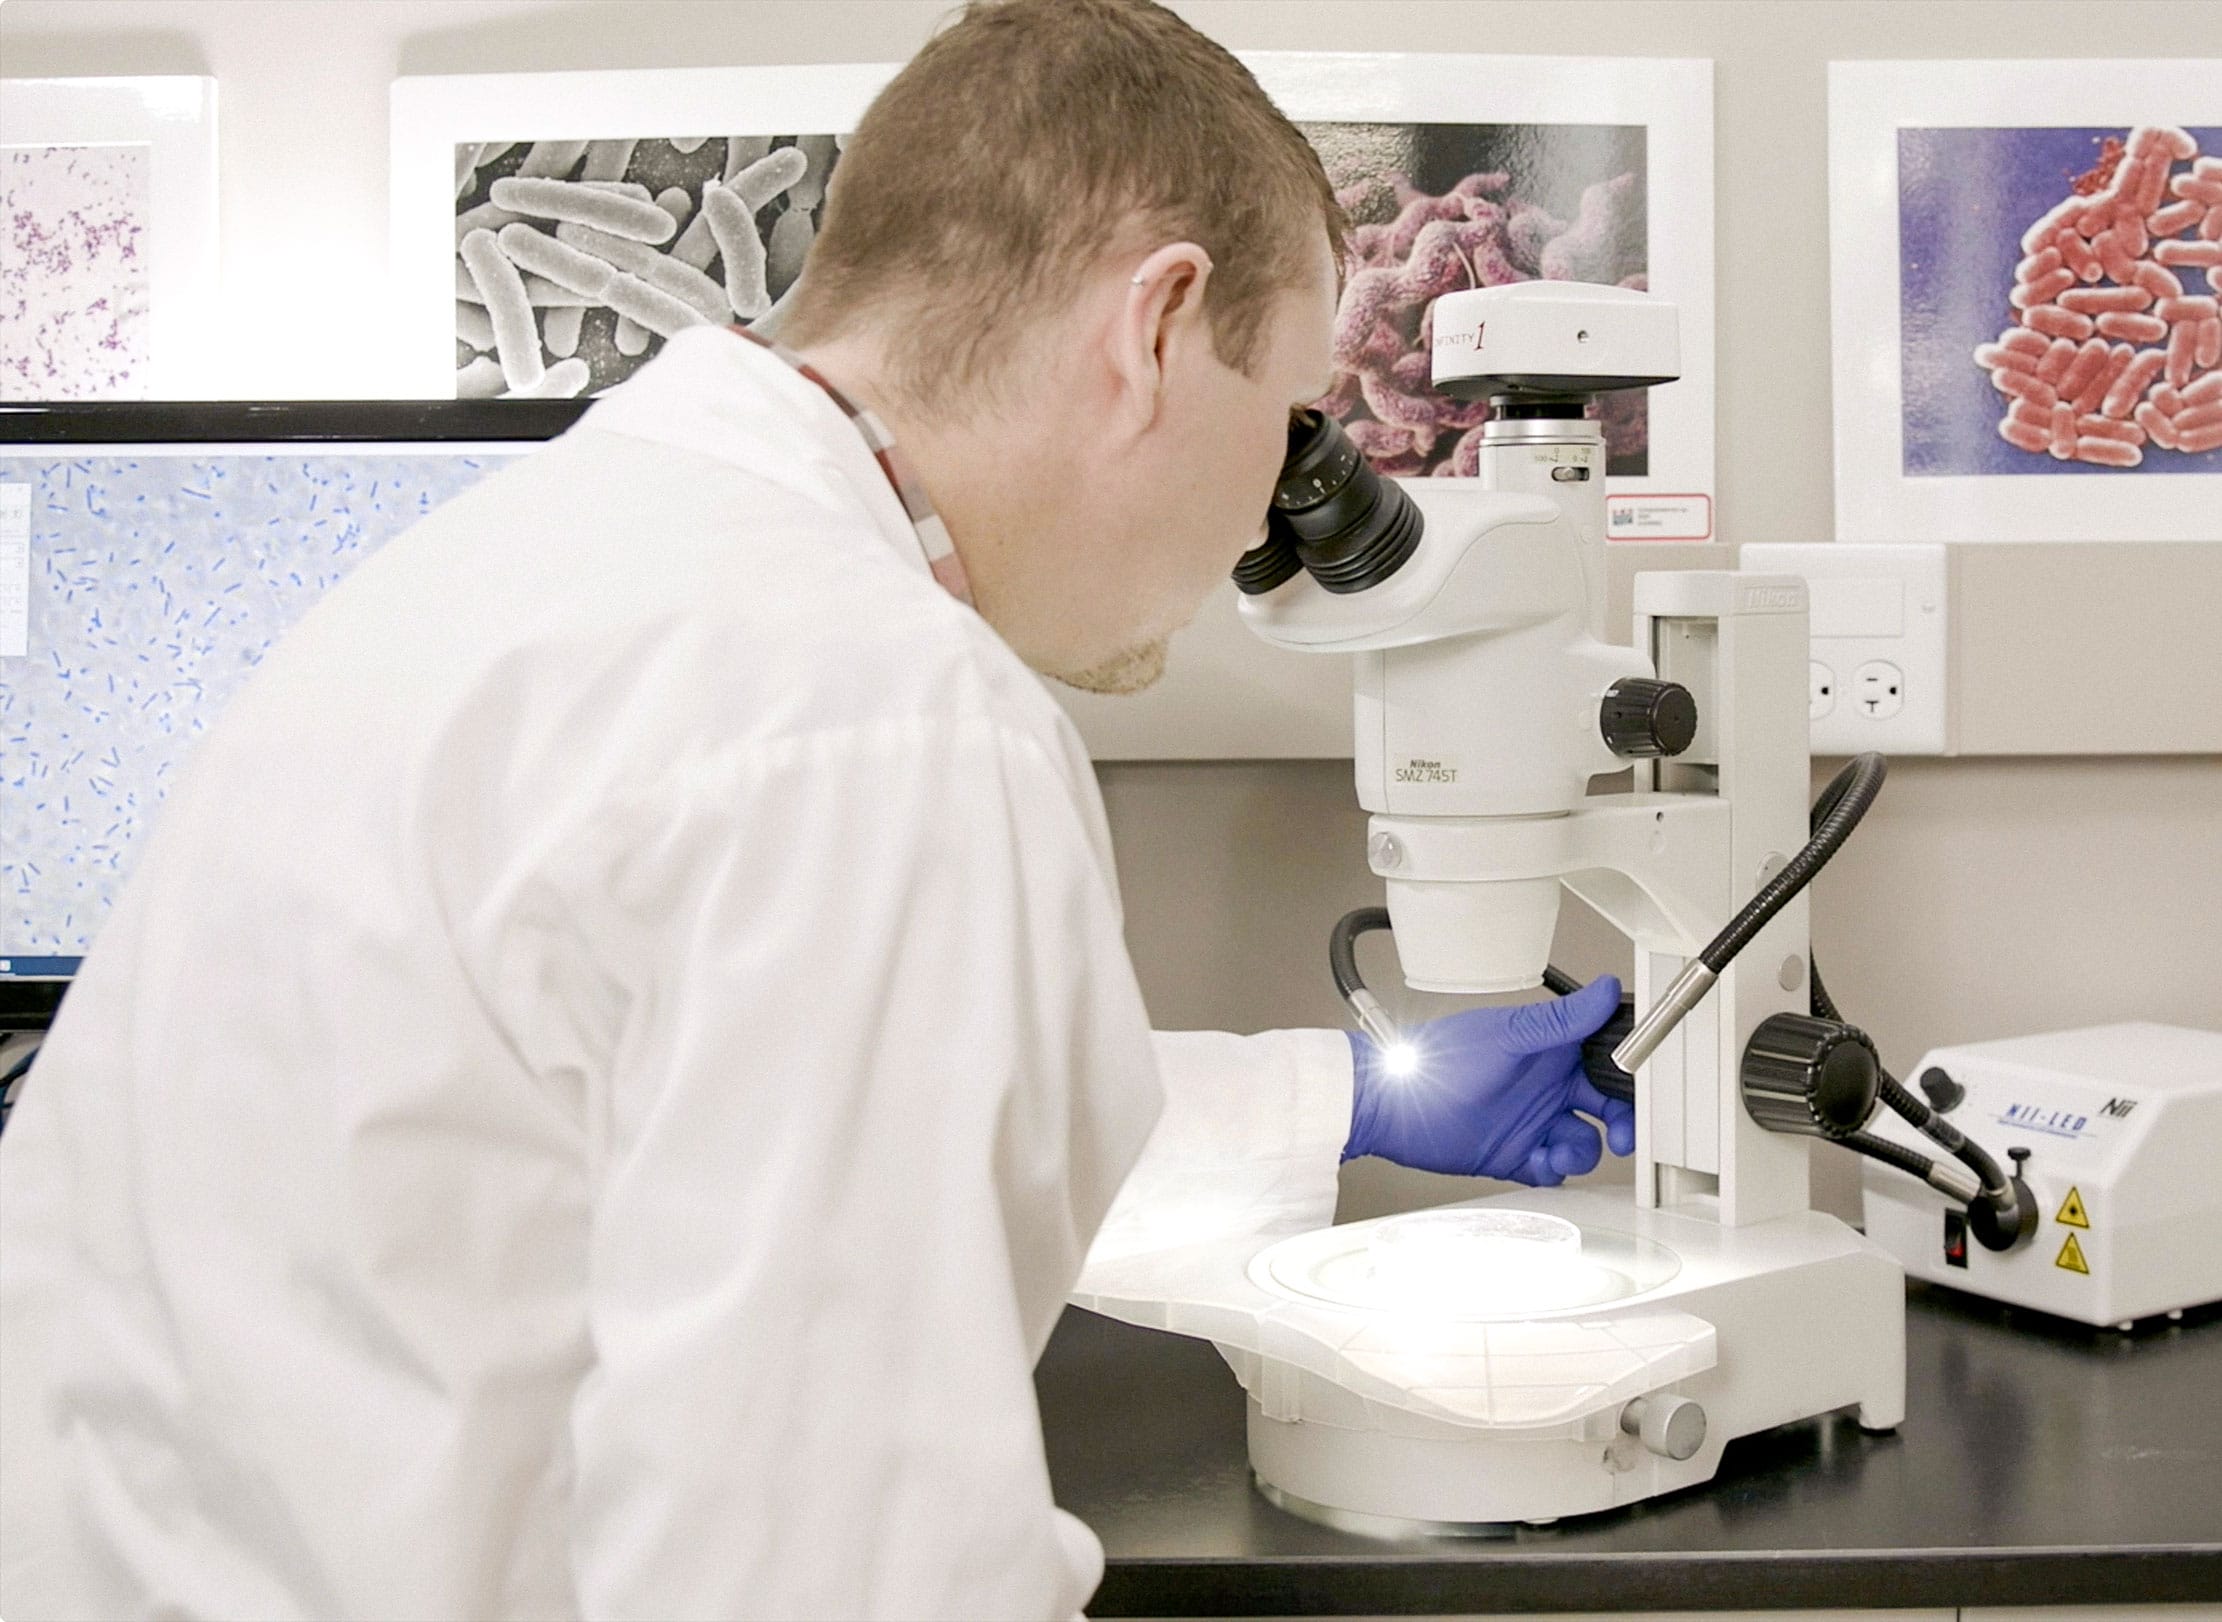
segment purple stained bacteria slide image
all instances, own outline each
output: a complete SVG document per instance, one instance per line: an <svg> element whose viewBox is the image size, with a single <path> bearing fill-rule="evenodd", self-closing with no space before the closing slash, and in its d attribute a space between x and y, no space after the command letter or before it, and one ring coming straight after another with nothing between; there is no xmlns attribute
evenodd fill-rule
<svg viewBox="0 0 2222 1622"><path fill-rule="evenodd" d="M1902 469L1907 476L2222 474L2222 129L2155 126L1905 128L1897 131Z"/></svg>
<svg viewBox="0 0 2222 1622"><path fill-rule="evenodd" d="M7 236L0 257L0 401L139 399L148 393L149 336L148 245L149 148L138 145L26 146L0 148L0 216Z"/></svg>
<svg viewBox="0 0 2222 1622"><path fill-rule="evenodd" d="M368 556L428 511L480 480L500 459L411 451L384 454L139 454L61 458L14 453L0 459L0 482L30 485L25 655L0 661L0 933L0 957L80 956L108 914L149 823L196 742L286 629Z"/></svg>
<svg viewBox="0 0 2222 1622"><path fill-rule="evenodd" d="M1591 282L1641 289L1648 288L1647 132L1643 126L1302 123L1353 223L1350 263L1334 336L1335 386L1323 402L1379 472L1410 476L1474 475L1486 406L1436 394L1430 385L1430 305L1447 292L1540 279ZM1649 472L1647 395L1643 390L1606 395L1601 403L1610 475L1641 476Z"/></svg>
<svg viewBox="0 0 2222 1622"><path fill-rule="evenodd" d="M568 397L601 392L638 370L673 333L692 325L775 322L815 237L841 138L828 135L471 142L455 147L455 390L460 397Z"/></svg>

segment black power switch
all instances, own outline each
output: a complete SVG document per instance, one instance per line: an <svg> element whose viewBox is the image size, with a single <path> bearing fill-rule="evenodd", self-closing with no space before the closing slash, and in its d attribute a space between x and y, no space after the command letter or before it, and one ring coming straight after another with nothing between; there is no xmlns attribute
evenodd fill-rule
<svg viewBox="0 0 2222 1622"><path fill-rule="evenodd" d="M1965 1270L1968 1266L1968 1242L1967 1219L1964 1210L1949 1209L1944 1212L1944 1257L1947 1266Z"/></svg>

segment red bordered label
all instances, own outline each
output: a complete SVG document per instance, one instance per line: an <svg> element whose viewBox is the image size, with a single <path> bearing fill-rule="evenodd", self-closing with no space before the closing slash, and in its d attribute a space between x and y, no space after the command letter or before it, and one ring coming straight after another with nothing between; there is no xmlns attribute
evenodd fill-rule
<svg viewBox="0 0 2222 1622"><path fill-rule="evenodd" d="M1606 538L1610 541L1644 542L1649 541L1701 542L1713 539L1712 497L1702 493L1645 493L1607 496Z"/></svg>

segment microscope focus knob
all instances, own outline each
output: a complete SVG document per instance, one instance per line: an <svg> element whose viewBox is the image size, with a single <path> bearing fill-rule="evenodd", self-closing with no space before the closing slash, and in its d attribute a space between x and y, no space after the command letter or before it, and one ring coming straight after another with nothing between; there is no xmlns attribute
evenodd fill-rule
<svg viewBox="0 0 2222 1622"><path fill-rule="evenodd" d="M1648 1450L1672 1461L1687 1461L1702 1448L1707 1428L1707 1415L1697 1402L1662 1392L1631 1400L1621 1412L1619 1423L1623 1433L1637 1436Z"/></svg>
<svg viewBox="0 0 2222 1622"><path fill-rule="evenodd" d="M1690 691L1676 683L1645 678L1624 678L1608 688L1600 707L1600 730L1607 747L1622 758L1653 758L1678 755L1688 748L1696 736L1699 712Z"/></svg>
<svg viewBox="0 0 2222 1622"><path fill-rule="evenodd" d="M1770 1131L1841 1139L1857 1133L1874 1111L1881 1082L1881 1062L1869 1038L1860 1030L1837 1021L1783 1013L1762 1021L1747 1044L1742 1062L1741 1087L1745 1109L1758 1124Z"/></svg>

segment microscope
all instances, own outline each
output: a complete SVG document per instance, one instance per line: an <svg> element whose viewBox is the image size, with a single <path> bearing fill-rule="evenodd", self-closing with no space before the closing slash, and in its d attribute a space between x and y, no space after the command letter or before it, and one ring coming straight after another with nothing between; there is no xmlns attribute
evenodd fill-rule
<svg viewBox="0 0 2222 1622"><path fill-rule="evenodd" d="M1538 282L1452 293L1432 307L1433 380L1454 397L1491 400L1475 480L1377 478L1330 417L1297 414L1266 540L1237 569L1243 619L1275 646L1354 660L1357 797L1371 815L1367 854L1388 903L1342 921L1330 957L1357 1022L1393 1053L1399 1033L1357 974L1350 941L1365 928L1391 928L1405 981L1418 990L1467 993L1572 988L1548 963L1562 891L1572 891L1634 943L1633 1007L1590 1053L1591 1077L1636 1105L1635 1189L1537 1188L1325 1230L1219 1238L1104 1272L1082 1306L1214 1340L1248 1393L1250 1461L1261 1492L1291 1511L1363 1533L1452 1535L1599 1511L1711 1479L1728 1440L1850 1406L1870 1430L1895 1428L1904 1407L1903 1271L1890 1254L1809 1203L1808 1138L1857 1138L1888 1076L1812 981L1805 887L1880 787L1880 757L1853 763L1808 818L1807 597L1802 579L1710 570L1639 575L1629 645L1606 634L1605 441L1588 408L1601 392L1668 383L1680 373L1675 307L1617 287ZM1957 1199L1977 1197L1977 1178L1916 1154L1914 1171Z"/></svg>

